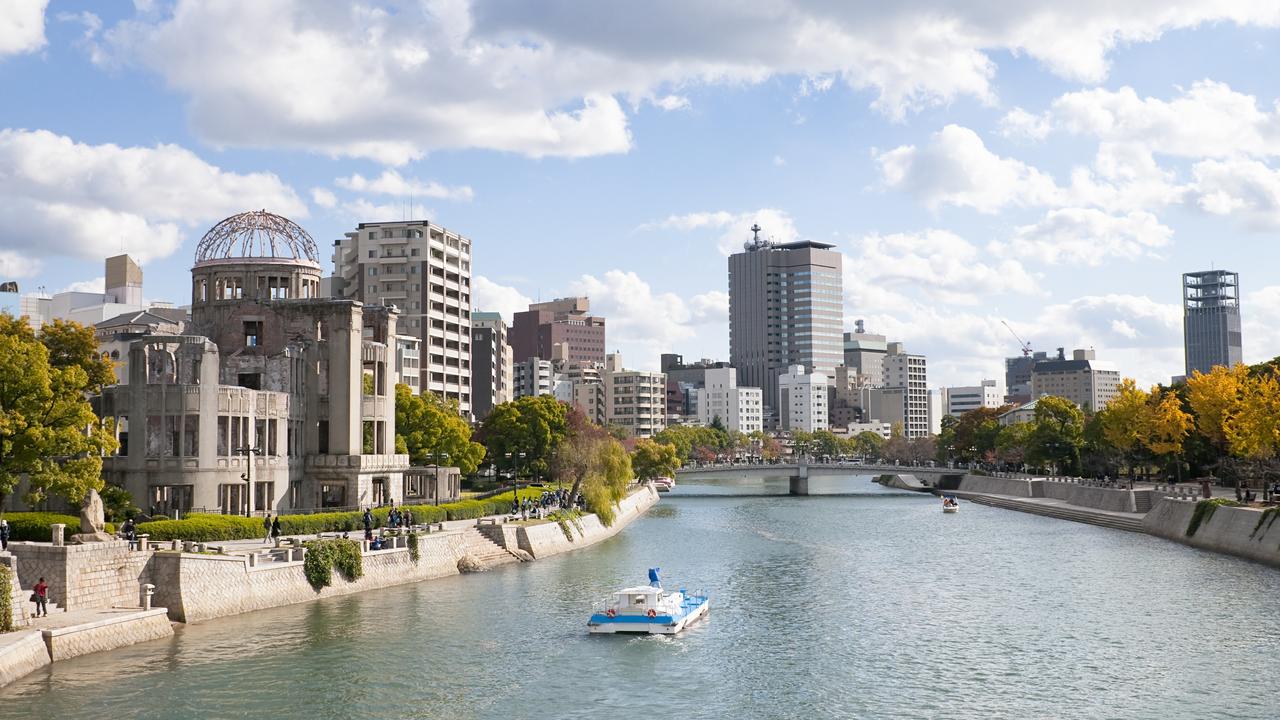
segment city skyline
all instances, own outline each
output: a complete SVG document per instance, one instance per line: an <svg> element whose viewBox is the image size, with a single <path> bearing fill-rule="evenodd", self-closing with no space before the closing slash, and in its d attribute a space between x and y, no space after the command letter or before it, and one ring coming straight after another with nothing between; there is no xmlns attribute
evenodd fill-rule
<svg viewBox="0 0 1280 720"><path fill-rule="evenodd" d="M1280 125L1264 67L1274 64L1276 16L1186 6L1181 14L1020 5L999 21L960 8L937 11L954 22L947 43L913 28L929 4L869 16L856 8L825 16L797 2L791 20L701 9L683 20L688 32L638 47L602 23L590 32L568 13L494 16L487 4L433 5L431 17L397 3L363 14L282 3L232 12L188 4L142 3L104 13L91 3L34 2L28 16L0 15L0 80L10 97L0 127L0 271L24 290L98 286L103 258L125 251L144 263L147 297L183 303L196 240L225 215L262 207L294 219L326 246L360 223L423 218L475 240L475 308L510 315L532 301L584 294L610 326L608 351L620 350L634 368L657 368L659 352L728 359L727 260L759 222L767 238L832 242L844 255L844 330L857 320L929 357L931 386L970 385L1002 374L1003 359L1019 352L1002 319L1040 351L1087 347L1143 383L1165 382L1183 370L1180 276L1216 267L1240 268L1245 362L1280 355L1276 310L1280 279L1254 269L1277 259L1264 234L1280 224L1280 173L1274 168ZM805 53L759 41L771 34L799 38L808 21L834 49ZM447 112L414 107L409 129L394 120L400 100L427 89ZM481 46L499 58L447 83L466 53ZM623 8L612 11L646 27L679 24L661 8L641 23ZM1063 42L1030 31L1038 22L1067 30ZM888 29L902 32L860 49L857 43ZM510 77L536 77L510 93ZM251 55L227 39L250 38ZM893 60L909 48L916 65Z"/></svg>

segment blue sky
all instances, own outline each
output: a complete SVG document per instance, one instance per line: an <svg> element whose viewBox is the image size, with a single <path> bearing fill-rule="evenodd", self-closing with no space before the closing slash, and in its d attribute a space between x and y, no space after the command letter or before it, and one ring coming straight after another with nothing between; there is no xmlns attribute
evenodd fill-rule
<svg viewBox="0 0 1280 720"><path fill-rule="evenodd" d="M893 4L779 0L769 3L514 3L502 0L433 0L425 2L109 3L10 0L0 12L0 272L30 288L91 287L100 281L103 256L125 250L144 260L147 297L185 302L194 247L204 230L234 211L264 207L296 219L316 238L326 262L332 240L362 221L425 217L474 239L477 305L509 313L531 299L586 293L609 320L609 343L632 367L655 368L659 352L727 357L726 251L741 244L754 221L777 239L807 238L837 243L844 253L847 326L857 319L930 356L931 385L969 384L998 375L1017 345L1000 322L1005 319L1038 349L1090 347L1144 383L1181 373L1179 273L1217 265L1242 273L1247 361L1280 355L1280 288L1273 237L1280 224L1280 117L1274 83L1280 10L1244 2L991 2L968 5L917 0Z"/></svg>

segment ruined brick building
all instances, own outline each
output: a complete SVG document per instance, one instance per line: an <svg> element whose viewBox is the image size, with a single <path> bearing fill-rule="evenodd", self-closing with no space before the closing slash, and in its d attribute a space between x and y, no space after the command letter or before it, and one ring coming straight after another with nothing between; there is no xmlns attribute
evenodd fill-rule
<svg viewBox="0 0 1280 720"><path fill-rule="evenodd" d="M138 504L162 512L202 510L229 513L289 512L322 508L356 507L423 497L427 491L414 478L405 479L409 456L395 453L394 372L395 308L320 297L321 271L315 242L300 226L280 216L258 210L230 217L214 226L200 241L192 269L191 319L181 335L147 335L130 343L127 381L105 389L96 402L100 415L115 419L121 449L103 463L105 480L128 489Z"/></svg>

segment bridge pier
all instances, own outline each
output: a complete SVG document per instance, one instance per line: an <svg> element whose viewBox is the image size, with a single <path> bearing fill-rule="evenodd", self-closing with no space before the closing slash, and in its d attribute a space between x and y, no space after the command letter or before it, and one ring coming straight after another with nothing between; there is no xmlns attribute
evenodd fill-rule
<svg viewBox="0 0 1280 720"><path fill-rule="evenodd" d="M797 474L789 477L789 495L796 496L806 496L809 494L808 479L808 468L807 464L800 464L797 468Z"/></svg>

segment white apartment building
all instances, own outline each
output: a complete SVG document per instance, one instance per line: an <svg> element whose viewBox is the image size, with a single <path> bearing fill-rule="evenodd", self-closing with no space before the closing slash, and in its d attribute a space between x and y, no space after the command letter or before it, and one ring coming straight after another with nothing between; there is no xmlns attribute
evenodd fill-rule
<svg viewBox="0 0 1280 720"><path fill-rule="evenodd" d="M810 432L828 429L828 377L822 373L806 373L804 365L793 365L788 368L788 372L778 377L780 420L781 428L789 430L802 430Z"/></svg>
<svg viewBox="0 0 1280 720"><path fill-rule="evenodd" d="M143 274L139 265L127 255L119 255L105 259L104 289L102 293L70 291L50 295L40 292L20 296L18 316L27 316L29 326L38 331L45 324L57 319L76 322L85 326L94 326L101 322L130 313L136 313L146 309L142 295ZM172 308L168 303L157 303L157 307Z"/></svg>
<svg viewBox="0 0 1280 720"><path fill-rule="evenodd" d="M408 386L413 394L419 394L420 390L421 370L421 341L415 336L397 334L395 338L395 365L397 376L396 383Z"/></svg>
<svg viewBox="0 0 1280 720"><path fill-rule="evenodd" d="M990 380L984 379L979 386L963 386L951 387L944 390L945 396L946 414L957 417L973 410L981 408L996 409L1003 405L1004 392L998 385L997 380Z"/></svg>
<svg viewBox="0 0 1280 720"><path fill-rule="evenodd" d="M513 399L527 396L548 395L554 393L556 379L552 361L530 358L531 359L513 365Z"/></svg>
<svg viewBox="0 0 1280 720"><path fill-rule="evenodd" d="M903 405L901 412L887 409L881 411L901 418L904 436L910 439L927 436L930 432L929 394L927 386L927 363L924 355L906 353L902 342L887 343L887 350L883 360L884 375L882 385L883 389L900 388L905 391L901 394ZM874 419L893 422L890 417L883 415L872 415Z"/></svg>
<svg viewBox="0 0 1280 720"><path fill-rule="evenodd" d="M1033 397L1037 399L1047 395L1059 396L1068 399L1083 409L1095 411L1101 410L1115 397L1121 380L1119 371L1111 364L1097 360L1093 350L1075 349L1071 360L1066 359L1063 350L1059 349L1057 359L1037 362L1032 371L1031 386Z"/></svg>
<svg viewBox="0 0 1280 720"><path fill-rule="evenodd" d="M331 291L335 297L395 307L399 313L398 331L421 340L420 390L458 402L462 415L471 416L471 240L427 221L363 223L334 243L333 258L335 270Z"/></svg>
<svg viewBox="0 0 1280 720"><path fill-rule="evenodd" d="M666 377L664 373L623 369L620 354L607 354L604 366L599 372L604 389L604 400L608 423L625 429L630 437L645 438L651 437L666 427Z"/></svg>
<svg viewBox="0 0 1280 720"><path fill-rule="evenodd" d="M737 371L733 367L706 369L704 378L705 386L694 390L697 395L696 405L699 424L709 425L718 417L727 430L745 433L750 433L763 430L763 401L761 388L737 387Z"/></svg>

